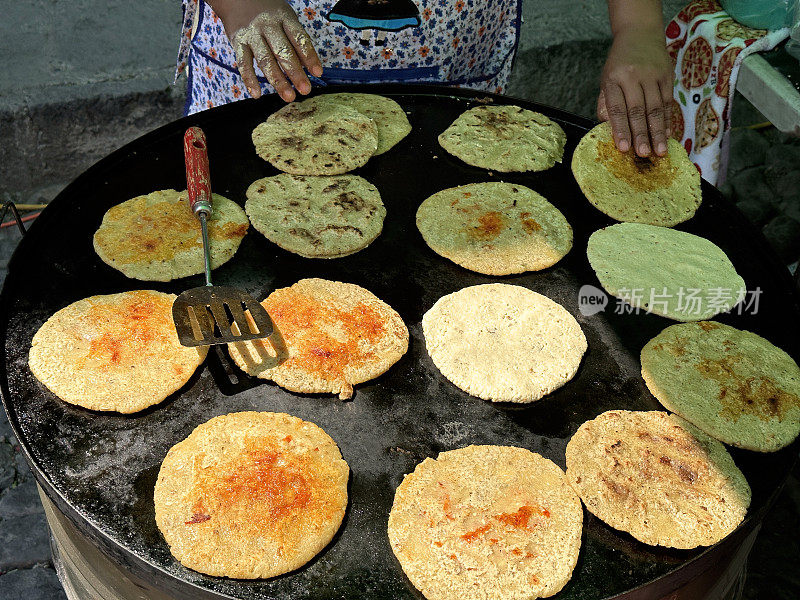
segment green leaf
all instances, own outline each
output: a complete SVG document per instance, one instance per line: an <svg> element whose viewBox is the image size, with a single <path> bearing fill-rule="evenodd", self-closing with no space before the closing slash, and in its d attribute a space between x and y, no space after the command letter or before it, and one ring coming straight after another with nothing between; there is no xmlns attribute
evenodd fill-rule
<svg viewBox="0 0 800 600"><path fill-rule="evenodd" d="M711 88L704 88L703 92L703 96L707 96L710 95L711 91Z"/></svg>
<svg viewBox="0 0 800 600"><path fill-rule="evenodd" d="M686 106L686 98L682 90L678 92L680 103L684 106Z"/></svg>

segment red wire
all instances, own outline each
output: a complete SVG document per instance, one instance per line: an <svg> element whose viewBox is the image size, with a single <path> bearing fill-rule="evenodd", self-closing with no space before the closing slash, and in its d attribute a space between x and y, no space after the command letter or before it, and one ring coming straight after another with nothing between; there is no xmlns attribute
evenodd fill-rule
<svg viewBox="0 0 800 600"><path fill-rule="evenodd" d="M34 213L25 216L21 218L21 222L27 222L34 219L40 215L41 211ZM16 225L16 221L11 214L11 219L1 224L0 223L0 228L10 227Z"/></svg>

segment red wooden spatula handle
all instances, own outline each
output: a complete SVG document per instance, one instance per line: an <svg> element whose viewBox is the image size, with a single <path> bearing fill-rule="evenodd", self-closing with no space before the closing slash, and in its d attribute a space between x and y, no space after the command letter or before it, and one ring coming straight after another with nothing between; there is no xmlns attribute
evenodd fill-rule
<svg viewBox="0 0 800 600"><path fill-rule="evenodd" d="M196 213L203 212L207 214L211 214L211 192L209 167L206 138L202 130L198 127L191 127L185 131L184 140L184 148L188 197L191 208Z"/></svg>

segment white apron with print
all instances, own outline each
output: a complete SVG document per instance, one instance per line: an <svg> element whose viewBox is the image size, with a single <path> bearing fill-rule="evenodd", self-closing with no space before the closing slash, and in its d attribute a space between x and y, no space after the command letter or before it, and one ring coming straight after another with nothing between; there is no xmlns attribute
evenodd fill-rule
<svg viewBox="0 0 800 600"><path fill-rule="evenodd" d="M516 49L521 21L521 0L288 0L311 37L324 68L323 78L309 77L314 84L402 82L435 82L501 93L507 85ZM189 114L249 96L235 66L235 56L220 20L204 0L184 0L183 30L178 60L178 75L186 69L189 79L185 112ZM269 94L273 91L257 68L263 91Z"/></svg>

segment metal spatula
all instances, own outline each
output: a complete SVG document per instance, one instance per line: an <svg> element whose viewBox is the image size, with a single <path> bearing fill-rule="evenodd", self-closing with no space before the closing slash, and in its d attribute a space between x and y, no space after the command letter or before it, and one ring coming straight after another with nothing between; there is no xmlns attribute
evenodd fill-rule
<svg viewBox="0 0 800 600"><path fill-rule="evenodd" d="M172 313L180 343L189 347L237 342L269 337L273 331L273 323L263 306L249 295L236 288L212 285L207 223L212 211L210 179L206 139L202 129L192 126L185 132L184 141L188 199L192 210L200 221L204 251L206 286L186 290L178 296L173 304Z"/></svg>

